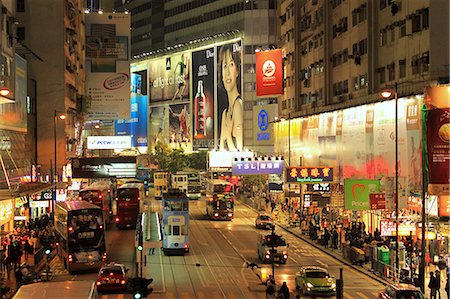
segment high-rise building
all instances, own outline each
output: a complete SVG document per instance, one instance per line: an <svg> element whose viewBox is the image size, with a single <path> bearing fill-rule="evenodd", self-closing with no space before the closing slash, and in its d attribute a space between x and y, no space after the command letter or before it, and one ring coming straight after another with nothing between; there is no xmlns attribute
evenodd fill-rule
<svg viewBox="0 0 450 299"><path fill-rule="evenodd" d="M328 111L370 102L379 99L379 91L386 87L393 87L396 83L399 96L423 93L423 87L448 81L449 66L448 59L448 1L395 1L381 0L377 1L305 0L300 1L282 0L279 4L279 45L286 52L285 95L279 103L281 113L285 116L298 116Z"/></svg>
<svg viewBox="0 0 450 299"><path fill-rule="evenodd" d="M31 98L36 102L31 105L36 107L36 138L37 142L36 159L36 164L40 165L41 175L48 176L49 181L53 181L52 176L55 172L58 177L62 176L63 166L67 164L67 159L76 155L76 147L81 134L80 119L80 106L85 90L84 57L84 4L82 0L69 0L61 1L45 0L39 1L23 0L17 2L17 31L22 45L30 50L24 54L28 61L29 78L34 82L35 97Z"/></svg>

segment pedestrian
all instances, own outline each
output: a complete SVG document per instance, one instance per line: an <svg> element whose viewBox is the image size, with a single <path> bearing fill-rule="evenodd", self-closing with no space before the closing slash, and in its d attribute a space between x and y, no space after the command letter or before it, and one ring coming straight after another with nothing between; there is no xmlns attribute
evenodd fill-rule
<svg viewBox="0 0 450 299"><path fill-rule="evenodd" d="M284 281L281 287L278 292L279 297L286 299L289 299L290 294L289 289L287 286L286 281Z"/></svg>
<svg viewBox="0 0 450 299"><path fill-rule="evenodd" d="M428 287L430 290L430 299L436 299L436 295L435 286L436 284L434 274L433 272L430 272L430 276L429 280Z"/></svg>
<svg viewBox="0 0 450 299"><path fill-rule="evenodd" d="M447 282L445 284L445 291L447 294L447 299L450 299L450 292L449 288L450 288L449 278L449 274L447 274Z"/></svg>
<svg viewBox="0 0 450 299"><path fill-rule="evenodd" d="M338 242L339 238L338 233L336 228L334 228L332 233L333 241L333 249L338 249Z"/></svg>
<svg viewBox="0 0 450 299"><path fill-rule="evenodd" d="M30 244L29 239L26 239L24 246L25 260L27 260L29 255L32 255L33 253L33 246Z"/></svg>
<svg viewBox="0 0 450 299"><path fill-rule="evenodd" d="M275 286L275 282L272 276L273 275L269 275L269 277L267 281L266 282L266 299L275 299L275 291L276 293Z"/></svg>
<svg viewBox="0 0 450 299"><path fill-rule="evenodd" d="M328 246L330 238L330 234L327 228L324 228L323 243L324 247L327 248L328 248Z"/></svg>
<svg viewBox="0 0 450 299"><path fill-rule="evenodd" d="M441 275L440 270L435 270L435 298L437 299L439 294L439 299L441 299L440 289L441 285Z"/></svg>

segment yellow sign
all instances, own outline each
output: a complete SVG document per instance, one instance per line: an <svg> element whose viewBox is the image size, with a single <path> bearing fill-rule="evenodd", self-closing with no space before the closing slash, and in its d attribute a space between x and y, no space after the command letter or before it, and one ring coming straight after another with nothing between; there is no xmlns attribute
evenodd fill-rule
<svg viewBox="0 0 450 299"><path fill-rule="evenodd" d="M14 210L14 206L13 201L12 199L8 200L4 200L0 201L0 225L2 225L12 220L14 218L12 218Z"/></svg>

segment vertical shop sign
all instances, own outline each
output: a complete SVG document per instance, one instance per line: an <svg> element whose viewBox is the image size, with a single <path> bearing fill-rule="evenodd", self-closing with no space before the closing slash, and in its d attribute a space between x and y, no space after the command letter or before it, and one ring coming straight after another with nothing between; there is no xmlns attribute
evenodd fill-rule
<svg viewBox="0 0 450 299"><path fill-rule="evenodd" d="M429 110L427 125L427 141L428 153L429 175L429 184L449 184L450 175L449 174L450 152L450 111L448 107L444 109L435 109Z"/></svg>
<svg viewBox="0 0 450 299"><path fill-rule="evenodd" d="M256 95L258 96L283 95L283 75L282 52L281 48L276 50L266 51L261 51L256 53Z"/></svg>

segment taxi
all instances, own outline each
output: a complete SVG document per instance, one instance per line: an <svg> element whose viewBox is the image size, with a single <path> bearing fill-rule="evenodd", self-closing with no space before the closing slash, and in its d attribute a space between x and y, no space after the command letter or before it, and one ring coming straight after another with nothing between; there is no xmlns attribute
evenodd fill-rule
<svg viewBox="0 0 450 299"><path fill-rule="evenodd" d="M111 291L126 291L127 287L127 282L128 278L127 275L128 269L122 264L114 263L110 263L103 266L100 270L96 282L97 290L98 292Z"/></svg>
<svg viewBox="0 0 450 299"><path fill-rule="evenodd" d="M255 222L255 227L258 229L270 229L274 228L275 225L273 219L268 215L264 213L265 214L259 214L256 219Z"/></svg>

